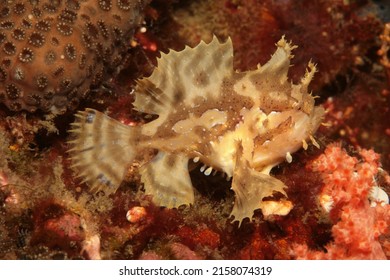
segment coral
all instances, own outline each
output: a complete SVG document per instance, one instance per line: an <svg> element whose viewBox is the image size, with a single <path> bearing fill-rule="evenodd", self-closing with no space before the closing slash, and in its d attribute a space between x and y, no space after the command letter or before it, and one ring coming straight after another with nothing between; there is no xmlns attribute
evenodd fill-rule
<svg viewBox="0 0 390 280"><path fill-rule="evenodd" d="M354 78L349 82L340 88L334 87L330 87L324 91L332 91L335 95L328 98L322 103L327 112L324 121L326 125L320 129L320 133L326 138L340 140L355 147L359 147L368 149L372 148L382 155L381 162L385 170L390 170L390 147L389 143L390 135L390 127L388 122L382 121L390 118L390 111L389 107L390 101L389 86L383 72L372 74L361 72L356 72Z"/></svg>
<svg viewBox="0 0 390 280"><path fill-rule="evenodd" d="M385 202L390 192L390 126L390 99L388 57L388 9L384 1L266 0L262 1L220 0L214 1L154 0L142 12L145 22L126 25L135 35L123 36L117 54L126 51L120 64L105 65L104 84L91 86L92 93L78 105L81 110L87 107L95 108L130 127L145 126L157 117L133 110L137 80L152 74L161 51L165 54L170 48L181 52L185 45L195 46L202 40L208 42L215 33L221 41L230 36L234 47L234 69L245 71L257 69L257 63L264 64L275 49L274 43L283 35L297 44L288 74L294 84L298 84L310 57L318 69L308 91L312 90L321 97L315 99L316 105L322 104L327 113L315 135L320 149L312 145L297 151L285 161L272 168L270 176L286 183L287 202L280 192L263 200L271 212L254 211L252 220L244 219L239 228L230 216L236 195L230 188L231 184L221 172L213 172L207 177L200 170L201 165L190 160L188 167L194 191L193 205L169 209L154 205L152 197L144 193L139 172L141 165L155 157L155 152L139 153L134 163L126 168L126 177L115 193L100 192L92 193L87 185L79 182L71 170L67 144L69 123L73 122L73 110L58 116L40 112L46 106L34 104L26 109L34 113L7 110L5 105L0 104L0 259L251 259L334 258L390 258L389 206ZM11 32L8 19L17 17L17 7L60 3L61 7L74 4L99 6L99 1L49 0L32 1L0 0L0 64L6 75L0 70L0 92L4 92L4 81L14 76L7 69L7 58L25 67L32 63L20 61L18 56L4 53L5 42L12 41L20 48L28 47L35 53L50 47L65 58L57 62L71 65L61 48L52 45L46 34L57 34L55 37L75 40L84 48L74 31L71 36L60 36L54 24L48 33L33 27L27 30L24 41L17 41L24 35L18 30ZM42 32L46 40L41 48L27 42L33 32ZM37 69L53 69L36 67L14 77L31 82ZM16 22L19 26L33 22L25 10L22 21ZM57 22L60 10L49 15L43 10L46 17ZM54 107L54 100L68 95L64 94L45 102ZM345 150L333 145L327 146L334 141L341 142ZM23 89L32 87L14 79ZM92 78L88 76L80 88L90 83ZM361 180L362 188L356 188L355 180ZM67 100L77 105L81 91L79 97ZM381 155L381 166L375 154L371 149ZM127 1L145 5L148 1ZM74 106L69 103L56 111ZM6 44L6 51L12 51L12 45ZM75 71L82 76L84 72L76 67ZM95 52L91 50L88 57L95 57ZM61 78L49 77L54 83ZM138 12L133 16L139 20L141 16ZM114 9L118 1L111 0ZM326 158L337 159L336 164Z"/></svg>
<svg viewBox="0 0 390 280"><path fill-rule="evenodd" d="M3 199L1 208L0 222L4 231L4 236L10 235L17 236L17 242L11 241L4 245L4 239L0 239L0 243L2 248L0 258L7 258L6 255L14 254L14 258L36 258L43 259L60 257L56 254L60 252L63 258L81 258L82 248L86 247L87 242L96 234L92 211L96 211L94 206L87 206L81 195L78 200L71 192L67 190L63 182L62 176L64 172L62 164L62 158L58 156L61 150L46 152L41 152L40 157L36 157L32 152L28 151L24 144L14 151L9 141L12 137L12 130L7 133L1 127L0 132L0 192ZM87 255L92 257L96 255L96 249L90 246ZM104 201L100 200L99 209L104 205ZM50 167L46 164L50 162Z"/></svg>
<svg viewBox="0 0 390 280"><path fill-rule="evenodd" d="M331 144L326 149L324 153L311 163L311 168L315 171L320 173L324 183L321 197L325 196L329 197L330 204L326 208L330 210L329 216L334 224L332 230L333 241L325 246L325 252L311 250L304 244L294 245L294 256L298 258L317 259L386 259L386 256L382 248L381 237L388 233L390 229L390 205L383 203L378 203L373 207L370 206L369 195L373 187L374 179L378 172L379 164L379 155L370 150L363 149L359 151L360 158L350 156L338 144Z"/></svg>
<svg viewBox="0 0 390 280"><path fill-rule="evenodd" d="M5 104L8 108L15 111L24 110L33 111L40 109L44 111L63 112L68 108L74 108L82 98L86 96L90 90L97 89L106 78L117 70L117 66L121 64L128 47L128 42L141 19L141 11L148 1L79 1L75 0L53 1L11 1L1 0L0 5L0 43L1 53L0 76L0 102Z"/></svg>
<svg viewBox="0 0 390 280"><path fill-rule="evenodd" d="M72 213L62 206L52 202L51 200L47 202L42 202L42 206L38 204L33 214L34 225L34 229L31 240L31 245L35 245L42 242L50 248L60 248L64 250L67 250L81 246L80 242L82 242L85 238L85 234L80 217L74 213Z"/></svg>

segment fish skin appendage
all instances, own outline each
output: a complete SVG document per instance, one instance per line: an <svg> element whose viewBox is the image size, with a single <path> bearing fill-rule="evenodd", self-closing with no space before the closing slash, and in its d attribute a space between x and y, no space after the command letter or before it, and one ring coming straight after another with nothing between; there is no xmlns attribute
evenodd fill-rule
<svg viewBox="0 0 390 280"><path fill-rule="evenodd" d="M156 119L140 126L132 127L126 126L93 109L87 109L78 113L73 124L70 155L77 174L95 190L103 190L107 193L115 192L125 175L127 168L137 155L153 150L159 151L154 158L140 167L141 180L147 194L152 195L153 202L157 205L173 208L194 203L194 194L187 166L189 158L203 163L202 172L208 175L214 170L223 172L232 179L232 189L235 193L235 201L231 215L240 223L247 217L251 219L256 209L262 209L263 213L271 211L262 199L278 192L286 196L284 183L270 175L271 168L286 160L291 163L293 153L302 147L307 148L307 139L311 141L323 118L325 111L321 106L315 106L313 97L308 91L308 86L316 70L315 65L309 61L306 73L298 85L289 81L287 75L294 46L283 38L276 44L277 49L268 62L254 70L239 73L233 69L233 47L230 38L222 44L215 36L210 43L202 42L194 48L187 47L181 51L171 51L162 54L152 75L137 81L134 106L137 111L157 115Z"/></svg>

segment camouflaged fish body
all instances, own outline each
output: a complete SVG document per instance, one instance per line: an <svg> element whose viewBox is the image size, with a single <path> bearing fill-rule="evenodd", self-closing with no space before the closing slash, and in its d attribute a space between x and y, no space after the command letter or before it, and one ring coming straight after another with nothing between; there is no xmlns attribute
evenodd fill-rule
<svg viewBox="0 0 390 280"><path fill-rule="evenodd" d="M286 195L284 191L285 185L279 180L269 175L270 169L286 159L291 161L291 154L302 147L307 148L306 140L310 139L319 126L324 113L323 107L314 106L314 100L307 88L315 72L314 64L309 63L308 70L299 84L293 84L286 78L290 64L291 50L295 48L282 38L277 44L277 50L266 64L255 70L240 73L233 70L233 51L231 39L221 44L215 36L210 44L202 42L194 48L187 47L180 52L172 51L162 55L158 62L158 66L150 77L139 80L136 89L135 109L142 112L158 115L157 119L141 126L133 127L126 126L93 109L88 109L79 113L71 131L73 135L71 156L79 175L96 190L103 190L107 193L113 192L117 189L126 173L126 169L136 156L152 149L159 152L151 161L140 167L141 180L144 185L146 193L152 195L155 204L172 208L193 203L194 195L187 165L189 158L203 163L201 170L208 176L213 169L225 172L228 177L232 177L232 188L237 196L232 212L235 219L241 222L245 217L251 218L255 210L263 207L262 198L272 196L276 191Z"/></svg>

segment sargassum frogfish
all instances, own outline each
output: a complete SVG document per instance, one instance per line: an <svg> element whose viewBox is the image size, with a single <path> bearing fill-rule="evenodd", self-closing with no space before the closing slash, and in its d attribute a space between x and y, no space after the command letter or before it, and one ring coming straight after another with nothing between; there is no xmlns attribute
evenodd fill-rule
<svg viewBox="0 0 390 280"><path fill-rule="evenodd" d="M315 65L309 61L306 73L298 84L291 83L287 76L294 46L283 38L276 43L277 49L268 62L254 70L239 72L233 69L233 47L230 39L222 43L214 36L210 43L201 42L195 48L187 47L181 51L172 50L162 54L152 75L137 81L135 92L134 110L159 116L154 120L140 126L127 126L91 108L78 112L71 130L70 153L74 169L92 189L110 194L116 191L124 178L129 166L137 156L155 151L156 156L140 167L139 171L144 188L155 204L171 208L194 203L194 192L188 169L189 160L203 163L201 170L207 176L214 170L224 172L228 178L232 177L231 187L235 194L235 201L231 214L240 224L247 216L251 219L256 209L266 210L265 198L278 192L286 196L284 183L269 174L271 169L285 160L292 161L291 154L302 147L306 149L309 138L316 145L313 135L320 125L324 115L324 108L315 105L314 98L308 90L308 86L316 70Z"/></svg>

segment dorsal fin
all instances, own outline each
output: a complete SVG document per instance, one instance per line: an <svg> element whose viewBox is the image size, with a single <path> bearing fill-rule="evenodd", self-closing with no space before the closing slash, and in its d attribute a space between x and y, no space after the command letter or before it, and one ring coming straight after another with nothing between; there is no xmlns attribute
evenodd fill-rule
<svg viewBox="0 0 390 280"><path fill-rule="evenodd" d="M212 41L208 44L202 41L196 47L192 48L187 46L183 51L177 51L171 50L167 53L162 53L160 58L157 60L158 65L150 77L141 79L137 82L136 97L134 104L136 110L147 113L161 115L169 113L171 109L181 105L192 105L195 98L202 97L206 99L216 97L220 94L220 87L225 77L229 77L234 74L233 65L233 51L232 42L230 38L224 43L220 43L215 35Z"/></svg>

